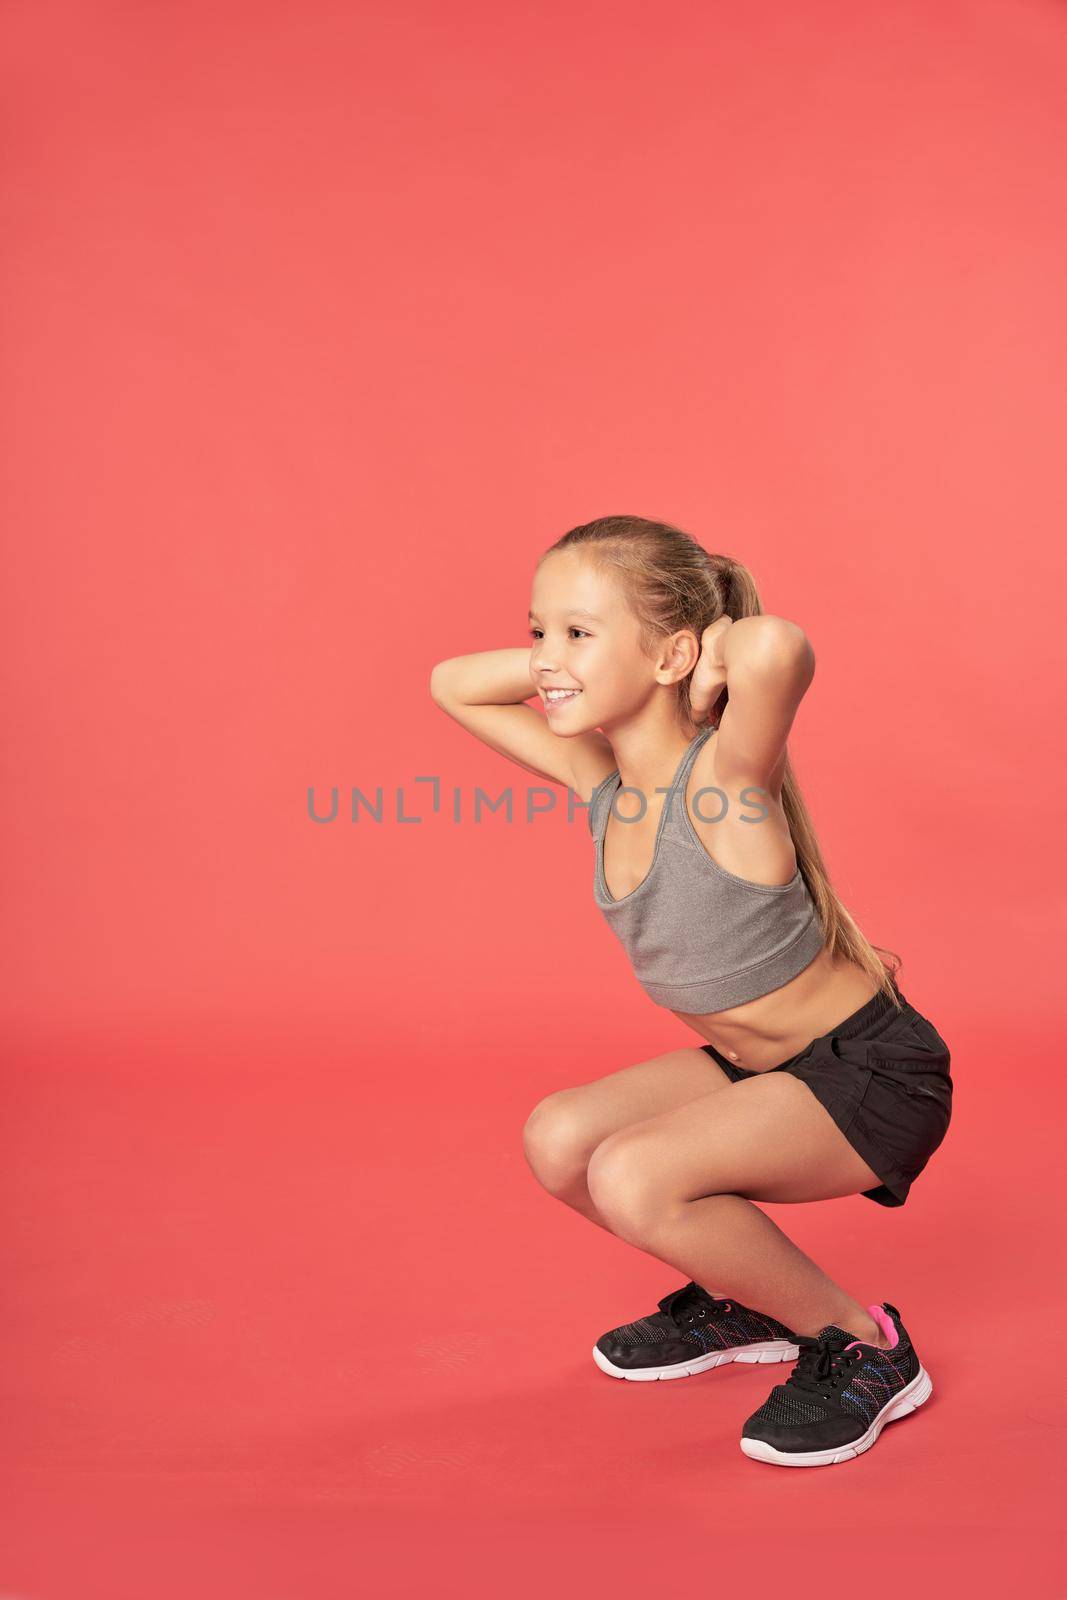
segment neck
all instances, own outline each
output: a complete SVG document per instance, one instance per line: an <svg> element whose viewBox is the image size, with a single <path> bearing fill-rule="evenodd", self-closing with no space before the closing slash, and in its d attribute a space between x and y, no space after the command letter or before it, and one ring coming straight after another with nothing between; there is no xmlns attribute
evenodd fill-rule
<svg viewBox="0 0 1067 1600"><path fill-rule="evenodd" d="M657 789L665 790L672 781L686 751L707 725L690 725L687 729L673 723L668 725L653 727L636 725L608 732L622 785L640 791L648 808L654 804Z"/></svg>

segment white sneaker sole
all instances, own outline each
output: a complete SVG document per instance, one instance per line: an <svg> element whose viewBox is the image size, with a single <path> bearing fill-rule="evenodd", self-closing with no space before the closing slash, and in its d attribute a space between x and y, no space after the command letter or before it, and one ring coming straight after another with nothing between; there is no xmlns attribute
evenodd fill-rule
<svg viewBox="0 0 1067 1600"><path fill-rule="evenodd" d="M695 1375L721 1365L735 1362L763 1364L797 1360L800 1347L787 1341L777 1340L756 1343L715 1352L680 1363L673 1363L666 1366L631 1369L621 1368L612 1363L596 1345L591 1353L597 1366L609 1376L632 1381L665 1380Z"/></svg>
<svg viewBox="0 0 1067 1600"><path fill-rule="evenodd" d="M825 1450L792 1453L781 1451L760 1440L744 1437L740 1441L742 1451L750 1458L779 1465L801 1467L837 1464L857 1457L873 1445L886 1423L900 1418L914 1411L931 1396L933 1385L928 1373L921 1367L916 1377L883 1408L865 1433L858 1439L848 1444Z"/></svg>

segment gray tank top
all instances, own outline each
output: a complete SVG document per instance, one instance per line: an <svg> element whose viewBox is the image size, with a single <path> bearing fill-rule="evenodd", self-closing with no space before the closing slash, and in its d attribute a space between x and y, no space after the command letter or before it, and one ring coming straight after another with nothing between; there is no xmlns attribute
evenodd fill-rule
<svg viewBox="0 0 1067 1600"><path fill-rule="evenodd" d="M604 878L603 845L608 818L622 779L617 769L598 784L589 802L588 823L595 842L594 898L626 950L638 980L655 1004L691 1014L711 1013L738 1006L774 990L794 978L816 958L825 942L815 905L799 869L786 885L764 885L739 877L718 865L705 850L684 802L691 766L714 728L709 727L694 736L663 802L650 870L638 887L618 900L612 899ZM708 808L708 791L697 791L692 801L698 812Z"/></svg>

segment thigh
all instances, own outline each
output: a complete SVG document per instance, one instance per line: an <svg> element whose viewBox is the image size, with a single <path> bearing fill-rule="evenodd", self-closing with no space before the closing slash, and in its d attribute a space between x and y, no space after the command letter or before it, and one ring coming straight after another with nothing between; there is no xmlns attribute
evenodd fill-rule
<svg viewBox="0 0 1067 1600"><path fill-rule="evenodd" d="M616 1132L732 1086L723 1069L698 1047L682 1047L621 1069L590 1082L554 1092L535 1109L535 1115L542 1110L580 1130L581 1141L590 1155L598 1144Z"/></svg>
<svg viewBox="0 0 1067 1600"><path fill-rule="evenodd" d="M727 1086L725 1090L668 1110L644 1123L632 1126L596 1153L610 1164L613 1155L646 1186L661 1187L664 1198L687 1201L719 1193L734 1193L753 1200L784 1203L841 1197L875 1187L882 1181L851 1146L830 1115L805 1083L789 1073L764 1073Z"/></svg>

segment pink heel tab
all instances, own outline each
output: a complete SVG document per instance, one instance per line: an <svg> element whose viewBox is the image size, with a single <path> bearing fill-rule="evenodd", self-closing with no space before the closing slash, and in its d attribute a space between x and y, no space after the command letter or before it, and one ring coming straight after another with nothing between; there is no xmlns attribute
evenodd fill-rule
<svg viewBox="0 0 1067 1600"><path fill-rule="evenodd" d="M871 1305L867 1308L872 1318L884 1333L889 1343L889 1348L895 1348L899 1342L899 1335L893 1320L885 1310L879 1305Z"/></svg>
<svg viewBox="0 0 1067 1600"><path fill-rule="evenodd" d="M882 1330L889 1342L889 1348L895 1348L899 1342L899 1336L896 1328L892 1320L880 1305L870 1305L867 1309L878 1327ZM866 1342L859 1339L855 1339L844 1348L847 1350Z"/></svg>

